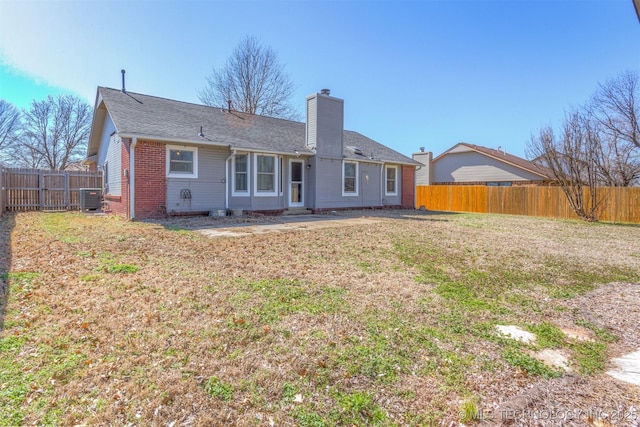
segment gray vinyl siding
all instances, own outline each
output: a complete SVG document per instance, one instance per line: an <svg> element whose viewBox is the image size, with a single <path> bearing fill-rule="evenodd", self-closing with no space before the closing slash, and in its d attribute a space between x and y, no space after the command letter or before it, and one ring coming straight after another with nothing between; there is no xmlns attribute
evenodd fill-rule
<svg viewBox="0 0 640 427"><path fill-rule="evenodd" d="M317 94L306 99L309 116L309 124L307 127L307 143L309 147L316 147L316 152L318 156L326 158L343 159L343 110L344 104L343 100L324 95Z"/></svg>
<svg viewBox="0 0 640 427"><path fill-rule="evenodd" d="M433 182L437 183L456 182L493 182L516 181L539 180L539 176L531 173L519 168L474 152L464 152L460 153L451 153L436 160L432 165Z"/></svg>
<svg viewBox="0 0 640 427"><path fill-rule="evenodd" d="M256 195L256 190L257 182L255 173L256 163L255 153L248 153L249 163L249 191L247 196L233 196L231 192L233 183L232 177L233 171L232 165L233 157L229 163L229 176L227 180L229 183L229 209L240 209L252 211L257 211L278 210L285 209L288 205L288 161L289 157L277 156L276 159L278 171L275 178L275 186L277 190L277 194L273 196ZM305 188L308 184L305 180ZM282 192L279 191L282 187Z"/></svg>
<svg viewBox="0 0 640 427"><path fill-rule="evenodd" d="M225 184L229 180L225 178L225 160L229 154L229 150L210 147L198 147L198 179L167 177L167 212L191 212L208 211L225 208ZM182 190L189 190L192 199L181 198Z"/></svg>
<svg viewBox="0 0 640 427"><path fill-rule="evenodd" d="M423 153L414 153L412 157L415 160L423 164L423 166L416 168L415 177L416 181L416 185L431 185L431 172L432 152L425 152Z"/></svg>
<svg viewBox="0 0 640 427"><path fill-rule="evenodd" d="M382 169L379 163L358 162L358 190L356 195L342 196L343 185L342 174L343 160L321 159L317 158L313 166L316 170L314 181L317 186L312 190L314 194L312 207L320 209L335 208L351 208L381 206L383 202Z"/></svg>
<svg viewBox="0 0 640 427"><path fill-rule="evenodd" d="M104 182L105 189L108 194L115 196L122 196L122 182L124 174L122 168L122 139L116 135L112 135L109 139L109 142L106 157L107 173Z"/></svg>
<svg viewBox="0 0 640 427"><path fill-rule="evenodd" d="M400 165L387 164L383 168L381 180L382 192L382 205L387 206L396 206L401 205L402 185L402 166ZM385 168L388 166L396 166L396 195L386 195L386 175Z"/></svg>
<svg viewBox="0 0 640 427"><path fill-rule="evenodd" d="M307 100L307 110L306 133L306 147L312 149L316 148L317 141L317 137L316 133L317 127L317 103L315 98L308 97Z"/></svg>
<svg viewBox="0 0 640 427"><path fill-rule="evenodd" d="M115 126L110 116L107 112L104 122L101 135L101 139L98 153L97 164L99 166L103 166L106 160L107 154L109 147L110 137L116 130Z"/></svg>

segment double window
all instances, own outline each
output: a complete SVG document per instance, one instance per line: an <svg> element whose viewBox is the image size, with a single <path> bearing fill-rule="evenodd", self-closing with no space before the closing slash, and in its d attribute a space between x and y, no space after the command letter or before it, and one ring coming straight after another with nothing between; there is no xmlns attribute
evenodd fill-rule
<svg viewBox="0 0 640 427"><path fill-rule="evenodd" d="M343 164L343 172L342 176L343 188L343 196L354 196L358 194L358 163L345 161Z"/></svg>
<svg viewBox="0 0 640 427"><path fill-rule="evenodd" d="M389 195L391 196L397 195L397 186L398 166L385 166L385 176L386 180L385 189L385 195Z"/></svg>
<svg viewBox="0 0 640 427"><path fill-rule="evenodd" d="M267 154L260 154L254 153L252 158L250 154L236 154L233 159L232 166L232 192L233 196L249 196L252 190L254 196L274 196L278 195L278 186L277 182L279 169L278 156ZM251 179L255 182L252 187ZM250 171L253 167L253 172Z"/></svg>
<svg viewBox="0 0 640 427"><path fill-rule="evenodd" d="M187 147L167 146L167 163L166 167L167 173L167 177L192 178L198 178L198 151L197 147Z"/></svg>

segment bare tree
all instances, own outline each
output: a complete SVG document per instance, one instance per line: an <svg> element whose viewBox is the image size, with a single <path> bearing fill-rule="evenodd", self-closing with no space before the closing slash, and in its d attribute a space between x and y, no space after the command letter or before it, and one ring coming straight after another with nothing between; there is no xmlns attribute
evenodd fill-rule
<svg viewBox="0 0 640 427"><path fill-rule="evenodd" d="M593 123L601 132L602 145L598 164L605 186L631 186L640 178L640 126L638 121L640 117L640 79L637 72L626 71L600 85L595 93L585 107L586 114Z"/></svg>
<svg viewBox="0 0 640 427"><path fill-rule="evenodd" d="M602 201L598 197L598 187L601 183L597 163L601 143L599 134L585 115L577 110L566 115L560 137L555 136L553 130L549 127L542 128L537 136L533 135L527 147L527 155L549 169L554 179L563 190L571 207L579 218L589 221L596 221L598 209Z"/></svg>
<svg viewBox="0 0 640 427"><path fill-rule="evenodd" d="M588 108L593 118L600 123L608 134L620 142L628 142L640 149L640 77L636 71L626 71L600 85L589 103Z"/></svg>
<svg viewBox="0 0 640 427"><path fill-rule="evenodd" d="M290 101L295 89L294 85L284 70L278 59L276 52L269 47L262 45L256 37L248 36L241 40L224 66L219 69L213 68L211 73L207 78L205 87L199 91L199 98L204 104L229 109L228 102L231 102L231 109L247 113L287 119L297 119L299 115L292 106Z"/></svg>
<svg viewBox="0 0 640 427"><path fill-rule="evenodd" d="M43 167L54 170L61 170L66 168L69 163L81 159L89 136L91 120L91 109L88 104L75 96L67 95L55 97L50 96L42 101L33 101L29 109L24 111L24 125L22 135L18 143L14 145L14 156L23 166L32 167Z"/></svg>
<svg viewBox="0 0 640 427"><path fill-rule="evenodd" d="M14 142L17 137L21 124L20 117L20 111L10 103L2 99L0 102L0 152L1 152Z"/></svg>
<svg viewBox="0 0 640 427"><path fill-rule="evenodd" d="M596 163L599 173L599 178L601 185L609 187L626 187L634 185L640 178L640 150L632 144L626 141L622 141L615 135L610 135L601 133L601 145L597 152ZM596 121L591 123L595 126L599 125Z"/></svg>

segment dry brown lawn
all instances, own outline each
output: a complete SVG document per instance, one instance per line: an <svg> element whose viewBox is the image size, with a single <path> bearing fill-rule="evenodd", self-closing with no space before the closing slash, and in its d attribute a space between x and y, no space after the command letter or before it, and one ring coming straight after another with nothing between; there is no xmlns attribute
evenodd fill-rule
<svg viewBox="0 0 640 427"><path fill-rule="evenodd" d="M0 425L298 425L302 426L507 424L530 425L572 425L639 425L640 388L608 378L609 359L640 348L640 227L495 215L445 214L411 211L365 211L340 214L380 217L377 224L211 239L192 230L221 223L213 217L150 223L126 222L114 216L87 216L75 213L24 213L0 217L0 298ZM548 367L530 355L544 347L563 351L570 359L569 371ZM538 342L528 345L496 335L496 324L517 325L537 334ZM590 340L576 340L561 330L578 330Z"/></svg>

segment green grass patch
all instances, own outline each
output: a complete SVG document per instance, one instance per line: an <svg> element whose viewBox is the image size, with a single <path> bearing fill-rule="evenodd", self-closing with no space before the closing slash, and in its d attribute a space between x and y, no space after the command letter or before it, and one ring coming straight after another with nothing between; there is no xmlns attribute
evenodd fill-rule
<svg viewBox="0 0 640 427"><path fill-rule="evenodd" d="M344 308L345 304L343 296L345 292L342 288L323 286L318 286L297 280L279 279L275 280L263 280L248 284L249 290L241 293L235 299L259 317L259 322L269 324L276 322L285 316L297 313L302 313L311 315L336 313Z"/></svg>
<svg viewBox="0 0 640 427"><path fill-rule="evenodd" d="M573 344L572 348L574 352L574 359L578 369L578 372L585 375L590 375L603 372L606 366L607 358L607 346L605 343L597 342L588 342L584 341Z"/></svg>
<svg viewBox="0 0 640 427"><path fill-rule="evenodd" d="M104 270L109 273L114 274L130 274L135 273L139 271L140 267L134 265L126 264L113 264L104 266Z"/></svg>
<svg viewBox="0 0 640 427"><path fill-rule="evenodd" d="M339 410L333 414L333 420L336 425L343 425L347 426L356 425L383 425L387 419L386 413L374 402L373 397L370 393L360 391L358 392L348 393L336 392L335 397L339 407Z"/></svg>
<svg viewBox="0 0 640 427"><path fill-rule="evenodd" d="M59 213L46 213L40 216L39 217L43 230L56 239L64 243L73 244L85 241L85 238L81 232L78 232L77 221L70 220L70 216L78 216L78 214L63 213Z"/></svg>
<svg viewBox="0 0 640 427"><path fill-rule="evenodd" d="M553 378L561 376L562 372L548 367L542 362L518 349L512 348L502 351L502 357L511 365L521 369L532 375L540 376L544 378Z"/></svg>
<svg viewBox="0 0 640 427"><path fill-rule="evenodd" d="M557 327L547 322L537 325L529 325L527 329L536 335L536 344L544 348L560 348L565 346L566 342L566 335Z"/></svg>
<svg viewBox="0 0 640 427"><path fill-rule="evenodd" d="M221 382L217 376L212 376L206 381L205 386L205 390L210 396L215 397L223 401L229 401L233 398L234 390L232 384Z"/></svg>

